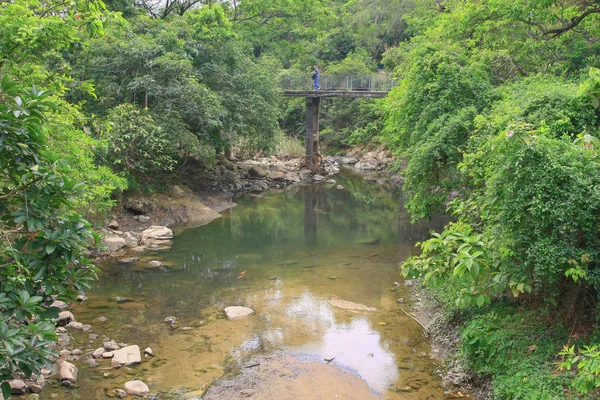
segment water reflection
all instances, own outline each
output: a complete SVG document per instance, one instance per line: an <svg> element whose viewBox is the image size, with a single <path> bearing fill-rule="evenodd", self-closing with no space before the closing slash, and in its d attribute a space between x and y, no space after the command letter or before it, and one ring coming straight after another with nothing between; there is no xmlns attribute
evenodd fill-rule
<svg viewBox="0 0 600 400"><path fill-rule="evenodd" d="M434 395L441 394L429 372L431 360L417 356L429 350L418 325L399 311L396 298L409 296L402 287L393 292L391 282L399 280L398 265L402 259L415 252L414 242L425 238L430 229L439 229L445 221L436 218L411 225L399 204L400 194L354 176L346 175L335 178L346 188L341 191L330 185L295 186L279 193L269 192L259 199L249 197L238 199L239 206L207 226L183 231L177 235L171 253L144 253L134 265L111 264L103 266L101 277L89 295L90 299L73 310L80 322L92 324L95 333L104 334L120 342L152 347L158 358L143 360L142 365L131 370L111 371L108 378L103 377L104 370L87 368L81 365L80 390L70 392L59 388L43 394L42 398L92 399L101 391L119 386L133 375L146 381L153 392L161 392L164 398L181 398L169 390L183 386L189 390L200 390L235 365L258 354L283 351L322 361L324 357L336 357L332 363L362 376L372 389L386 398L422 398L425 390ZM228 321L223 319L223 308L230 305L245 305L255 309L256 315L246 320ZM327 301L333 296L376 308L372 313L356 312L334 307ZM415 380L424 388L420 393L396 395L395 388L406 386ZM174 330L162 321L168 316L176 316L179 328ZM100 343L88 343L87 332L76 345L95 349ZM163 261L164 269L149 269L149 260ZM133 299L131 303L115 304L116 295ZM100 315L109 319L101 325L97 320ZM55 390L61 397L50 397Z"/></svg>

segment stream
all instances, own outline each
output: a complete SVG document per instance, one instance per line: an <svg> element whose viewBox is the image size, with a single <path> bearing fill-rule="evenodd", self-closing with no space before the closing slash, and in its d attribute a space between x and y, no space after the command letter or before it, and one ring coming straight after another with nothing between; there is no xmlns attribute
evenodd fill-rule
<svg viewBox="0 0 600 400"><path fill-rule="evenodd" d="M91 368L83 359L74 363L80 370L77 389L64 389L51 379L41 395L41 399L106 399L111 390L132 379L141 379L162 399L201 399L206 389L218 378L235 376L256 357L273 354L289 356L301 362L325 362L364 381L375 398L408 399L444 398L439 379L432 373L436 363L429 357L430 345L423 337L422 327L399 310L410 308L410 297L399 273L399 263L416 252L415 243L428 238L430 230L441 230L446 220L441 217L412 224L402 205L401 193L364 179L353 173L345 172L334 177L344 190L329 184L299 185L236 199L238 206L224 212L223 217L201 227L176 230L172 250L165 252L145 252L135 264L104 263L86 302L71 307L78 321L92 325L92 332L101 336L90 340L89 332L74 334L69 347L83 349L86 355L101 346L104 335L119 342L153 348L155 357L144 357L139 366L111 369L109 360L98 360L99 366ZM233 304L253 308L255 316L229 322L222 309ZM339 307L333 299L369 306L371 311ZM163 321L170 316L176 317L176 324L171 326ZM163 268L152 267L148 261L161 260ZM130 302L116 303L115 296L129 298ZM319 393L319 387L310 387L312 393Z"/></svg>

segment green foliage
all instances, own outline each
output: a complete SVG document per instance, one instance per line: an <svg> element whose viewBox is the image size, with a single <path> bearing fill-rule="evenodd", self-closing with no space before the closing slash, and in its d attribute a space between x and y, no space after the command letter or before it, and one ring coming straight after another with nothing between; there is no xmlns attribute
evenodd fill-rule
<svg viewBox="0 0 600 400"><path fill-rule="evenodd" d="M565 360L557 364L558 369L562 371L568 371L573 373L574 377L571 385L577 393L586 394L595 392L598 393L600 386L600 350L598 345L584 346L575 353L575 345L571 346L565 346L559 353Z"/></svg>
<svg viewBox="0 0 600 400"><path fill-rule="evenodd" d="M385 136L399 153L409 156L408 164L405 174L404 190L408 197L407 207L414 219L421 218L432 212L441 211L445 200L453 189L457 186L456 167L462 157L461 151L465 149L472 129L475 116L488 105L492 97L489 72L485 64L469 62L467 53L462 49L437 44L425 47L416 46L407 53L407 58L414 60L400 71L402 79L390 94L386 105L387 113Z"/></svg>
<svg viewBox="0 0 600 400"><path fill-rule="evenodd" d="M57 309L48 308L54 296L68 300L83 292L94 278L96 270L82 254L90 240L94 237L87 221L73 211L72 201L83 186L73 179L69 166L57 156L50 153L45 141L46 132L45 127L46 114L55 108L49 97L50 93L37 90L26 92L5 76L2 80L0 95L0 200L0 312L2 319L0 326L0 381L18 370L38 373L41 367L50 364L50 357L56 355L49 346L56 338L50 319L57 316Z"/></svg>
<svg viewBox="0 0 600 400"><path fill-rule="evenodd" d="M468 361L468 365L481 375L493 377L493 399L565 399L564 386L566 382L565 377L554 373L553 356L560 347L559 343L567 332L559 326L550 327L544 319L523 311L512 305L497 305L487 309L485 313L474 315L461 330L461 354Z"/></svg>
<svg viewBox="0 0 600 400"><path fill-rule="evenodd" d="M173 171L177 161L176 143L168 132L157 123L153 119L148 113L141 110L132 105L125 104L117 107L108 114L107 130L101 134L106 144L105 149L106 153L105 158L107 163L122 176L134 175L140 182L147 183L152 177L161 176Z"/></svg>

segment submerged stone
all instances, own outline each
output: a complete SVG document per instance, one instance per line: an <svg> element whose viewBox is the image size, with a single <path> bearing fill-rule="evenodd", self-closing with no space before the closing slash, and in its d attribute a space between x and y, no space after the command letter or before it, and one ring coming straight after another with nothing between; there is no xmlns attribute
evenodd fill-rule
<svg viewBox="0 0 600 400"><path fill-rule="evenodd" d="M254 314L253 310L247 307L239 306L229 306L231 307L226 307L224 310L229 320L241 319L242 318L248 317Z"/></svg>

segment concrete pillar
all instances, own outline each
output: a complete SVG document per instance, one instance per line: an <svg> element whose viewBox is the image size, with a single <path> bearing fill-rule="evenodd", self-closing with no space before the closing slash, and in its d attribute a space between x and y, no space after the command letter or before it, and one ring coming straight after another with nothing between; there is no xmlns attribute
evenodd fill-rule
<svg viewBox="0 0 600 400"><path fill-rule="evenodd" d="M306 136L305 140L306 150L306 156L307 166L314 168L319 168L321 159L319 147L319 111L320 97L306 97Z"/></svg>

